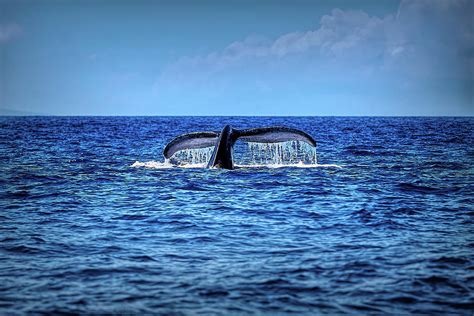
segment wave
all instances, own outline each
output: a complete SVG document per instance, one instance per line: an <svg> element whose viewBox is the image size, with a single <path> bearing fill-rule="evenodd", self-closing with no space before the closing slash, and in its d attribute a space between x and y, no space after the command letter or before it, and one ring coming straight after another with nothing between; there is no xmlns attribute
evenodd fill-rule
<svg viewBox="0 0 474 316"><path fill-rule="evenodd" d="M450 187L446 188L434 187L423 185L412 183L403 182L403 183L398 184L398 187L400 191L405 192L415 193L426 194L446 194L456 192L460 190L460 188L456 187Z"/></svg>
<svg viewBox="0 0 474 316"><path fill-rule="evenodd" d="M302 162L298 162L300 163L290 164L235 164L236 169L257 168L271 168L269 169L278 168L342 168L341 166L334 164L306 164ZM155 161L142 162L136 161L130 167L141 167L153 169L167 169L178 168L199 169L206 168L208 164L188 164L176 165L166 161L165 162Z"/></svg>

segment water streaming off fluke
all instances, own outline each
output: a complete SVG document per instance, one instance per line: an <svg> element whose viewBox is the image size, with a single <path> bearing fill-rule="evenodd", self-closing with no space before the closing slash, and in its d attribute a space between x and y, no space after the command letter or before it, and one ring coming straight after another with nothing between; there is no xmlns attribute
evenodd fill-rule
<svg viewBox="0 0 474 316"><path fill-rule="evenodd" d="M201 165L205 167L211 158L213 151L213 147L205 147L207 148L191 149L187 149L181 150L177 152L171 157L169 161L173 164L180 165Z"/></svg>
<svg viewBox="0 0 474 316"><path fill-rule="evenodd" d="M252 165L290 165L301 164L316 165L317 161L316 148L304 142L296 141L287 141L289 142L269 143L255 143L251 142L247 143L247 152L244 156L243 162Z"/></svg>
<svg viewBox="0 0 474 316"><path fill-rule="evenodd" d="M267 143L260 143L252 142L236 144L233 153L234 164L241 166L266 166L270 167L275 166L313 165L317 165L317 161L316 148L304 142L296 141L287 141L289 142ZM213 147L193 149L186 149L178 151L170 158L169 162L178 166L200 166L205 167L211 158L213 151Z"/></svg>

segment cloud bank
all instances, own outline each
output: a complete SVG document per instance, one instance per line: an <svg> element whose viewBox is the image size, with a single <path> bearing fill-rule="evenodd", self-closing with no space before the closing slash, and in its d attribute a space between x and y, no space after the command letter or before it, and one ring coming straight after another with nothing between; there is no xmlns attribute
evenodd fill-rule
<svg viewBox="0 0 474 316"><path fill-rule="evenodd" d="M272 39L253 36L230 44L221 50L204 55L183 57L163 70L156 83L156 90L161 99L168 103L177 100L204 106L231 100L255 104L272 102L278 107L274 99L281 98L285 102L312 102L320 101L336 103L359 97L360 102L381 102L401 92L418 98L406 101L414 102L418 100L426 102L436 99L435 91L446 89L445 102L467 103L472 96L472 86L474 66L473 2L466 0L406 0L401 2L398 11L384 17L371 16L363 11L344 11L336 9L321 18L317 29L300 32L291 32ZM349 111L358 104L354 101Z"/></svg>

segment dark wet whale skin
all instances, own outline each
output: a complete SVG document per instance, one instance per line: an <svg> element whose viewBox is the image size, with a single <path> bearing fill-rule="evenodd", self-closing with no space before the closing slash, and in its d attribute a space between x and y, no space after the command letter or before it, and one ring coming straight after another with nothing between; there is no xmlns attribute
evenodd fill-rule
<svg viewBox="0 0 474 316"><path fill-rule="evenodd" d="M302 141L316 148L316 141L308 134L301 130L284 126L271 126L239 130L233 129L230 125L226 125L220 132L195 132L183 134L175 138L164 147L163 155L166 159L170 159L177 151L181 150L196 149L208 147L214 147L212 155L207 165L208 168L234 169L233 156L233 149L234 145L239 137L243 142L266 143L274 143L292 141Z"/></svg>
<svg viewBox="0 0 474 316"><path fill-rule="evenodd" d="M237 134L233 128L229 125L226 125L222 130L219 137L218 141L216 145L212 156L208 164L208 168L234 169L233 160L232 153L234 144L237 138Z"/></svg>

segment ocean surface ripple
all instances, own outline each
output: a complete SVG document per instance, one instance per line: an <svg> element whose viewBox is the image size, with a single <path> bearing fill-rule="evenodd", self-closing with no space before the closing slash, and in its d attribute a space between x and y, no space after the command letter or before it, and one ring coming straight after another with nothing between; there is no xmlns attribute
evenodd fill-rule
<svg viewBox="0 0 474 316"><path fill-rule="evenodd" d="M474 118L216 117L1 117L0 127L0 314L45 313L147 313L173 315L284 314L443 314L472 315L474 306ZM280 125L299 128L311 134L317 141L318 164L336 165L342 168L241 168L234 170L132 167L135 162L163 161L162 151L167 142L181 133L202 130L220 130L227 123L239 128Z"/></svg>

